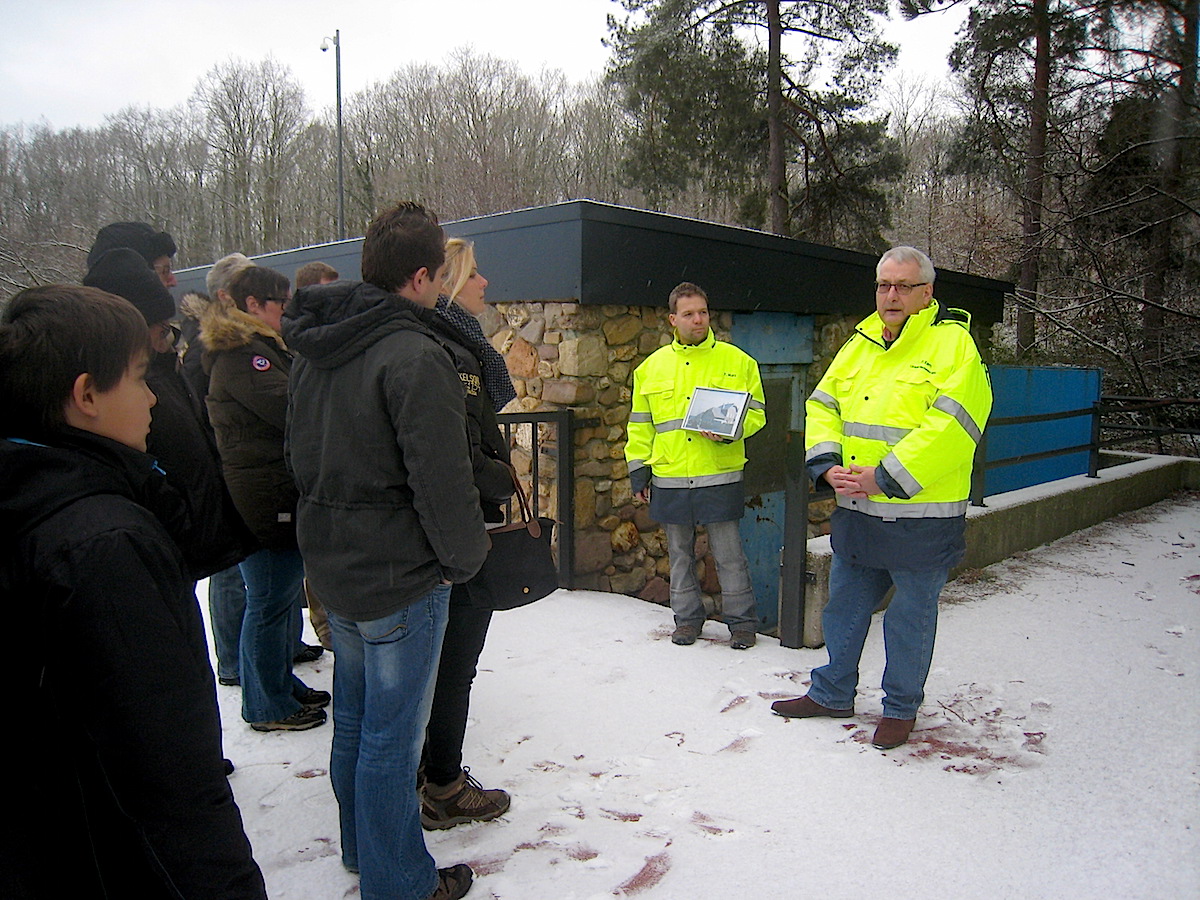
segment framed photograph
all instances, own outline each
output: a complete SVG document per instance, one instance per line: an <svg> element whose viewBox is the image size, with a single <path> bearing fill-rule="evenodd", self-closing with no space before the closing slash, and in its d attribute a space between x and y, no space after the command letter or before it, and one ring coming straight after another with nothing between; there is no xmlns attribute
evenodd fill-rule
<svg viewBox="0 0 1200 900"><path fill-rule="evenodd" d="M714 388L699 387L695 389L682 426L686 430L711 432L726 438L733 438L740 430L748 408L750 397L749 392Z"/></svg>

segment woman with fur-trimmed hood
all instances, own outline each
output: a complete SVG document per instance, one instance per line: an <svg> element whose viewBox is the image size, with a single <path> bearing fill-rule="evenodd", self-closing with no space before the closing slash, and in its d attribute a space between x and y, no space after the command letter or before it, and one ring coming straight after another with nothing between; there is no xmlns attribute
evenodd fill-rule
<svg viewBox="0 0 1200 900"><path fill-rule="evenodd" d="M204 369L210 380L206 404L216 436L226 482L239 513L264 548L240 564L248 591L239 652L244 718L258 731L303 730L323 724L330 694L310 689L290 673L296 640L290 626L303 584L303 564L297 547L294 520L298 493L284 459L288 377L292 358L278 330L284 304L290 299L289 279L273 269L255 266L242 269L227 286L232 302L212 301L199 320Z"/></svg>

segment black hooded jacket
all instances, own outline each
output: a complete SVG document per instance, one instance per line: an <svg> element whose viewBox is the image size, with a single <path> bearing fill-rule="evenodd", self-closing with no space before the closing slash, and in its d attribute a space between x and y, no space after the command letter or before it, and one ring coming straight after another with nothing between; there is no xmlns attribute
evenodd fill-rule
<svg viewBox="0 0 1200 900"><path fill-rule="evenodd" d="M341 282L304 288L290 301L283 318L283 334L296 355L289 387L288 458L300 492L296 530L310 584L331 611L355 622L388 616L420 598L443 580L464 583L479 570L489 547L475 485L463 388L451 352L440 337L437 313L366 283Z"/></svg>
<svg viewBox="0 0 1200 900"><path fill-rule="evenodd" d="M159 522L179 517L170 507L179 502L149 456L102 437L67 428L47 439L50 446L0 439L0 599L21 639L6 646L10 721L18 723L0 745L0 765L9 773L0 836L0 896L7 898L262 898L266 893L224 772L215 691L201 618L180 551Z"/></svg>
<svg viewBox="0 0 1200 900"><path fill-rule="evenodd" d="M184 555L190 580L198 580L237 564L258 549L258 544L239 514L226 486L215 440L202 407L179 371L174 352L156 355L147 374L147 383L158 399L151 412L152 422L147 444L149 454L157 459L169 482L184 495L188 508L187 523L172 532Z"/></svg>

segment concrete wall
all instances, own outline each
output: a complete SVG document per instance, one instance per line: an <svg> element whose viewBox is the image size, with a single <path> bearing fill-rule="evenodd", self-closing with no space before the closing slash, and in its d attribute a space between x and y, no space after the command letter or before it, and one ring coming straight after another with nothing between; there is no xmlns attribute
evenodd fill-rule
<svg viewBox="0 0 1200 900"><path fill-rule="evenodd" d="M985 567L1021 551L1035 548L1128 511L1155 503L1180 490L1200 490L1200 460L1176 457L1128 455L1128 462L1101 470L1098 479L1077 476L985 498L986 507L969 509L966 534L967 552L963 564L953 573ZM802 642L807 648L823 645L821 614L828 600L828 577L832 554L828 535L808 540L808 571L814 573L816 581L807 587Z"/></svg>

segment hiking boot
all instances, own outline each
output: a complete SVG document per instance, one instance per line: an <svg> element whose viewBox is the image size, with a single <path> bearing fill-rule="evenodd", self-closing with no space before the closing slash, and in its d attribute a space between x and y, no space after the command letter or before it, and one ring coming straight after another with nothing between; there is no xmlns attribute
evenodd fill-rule
<svg viewBox="0 0 1200 900"><path fill-rule="evenodd" d="M507 792L499 789L483 789L477 780L469 775L469 769L464 768L460 776L448 785L441 787L426 782L421 797L421 825L428 830L444 830L463 823L490 821L504 814L510 807L511 799Z"/></svg>
<svg viewBox="0 0 1200 900"><path fill-rule="evenodd" d="M783 717L800 718L818 717L847 718L854 716L854 709L837 709L826 707L815 702L806 695L799 698L788 700L782 700L772 703L771 708L774 713Z"/></svg>
<svg viewBox="0 0 1200 900"><path fill-rule="evenodd" d="M734 650L745 650L755 646L756 642L756 632L745 630L732 631L729 647Z"/></svg>
<svg viewBox="0 0 1200 900"><path fill-rule="evenodd" d="M251 729L261 732L282 731L301 731L317 727L325 723L327 717L323 709L302 706L298 711L281 720L251 723Z"/></svg>
<svg viewBox="0 0 1200 900"><path fill-rule="evenodd" d="M320 709L329 705L332 698L329 692L315 689L305 686L303 689L293 689L293 697L306 708L315 709Z"/></svg>
<svg viewBox="0 0 1200 900"><path fill-rule="evenodd" d="M673 644L684 646L694 644L700 634L701 629L692 625L678 625L671 636L671 640Z"/></svg>
<svg viewBox="0 0 1200 900"><path fill-rule="evenodd" d="M908 739L915 723L915 719L902 719L887 717L882 717L879 721L872 740L872 745L881 750L889 750L904 744Z"/></svg>
<svg viewBox="0 0 1200 900"><path fill-rule="evenodd" d="M469 891L473 880L473 872L467 864L458 864L450 867L438 869L438 886L427 900L459 900Z"/></svg>
<svg viewBox="0 0 1200 900"><path fill-rule="evenodd" d="M322 656L325 651L324 646L314 645L302 645L303 649L299 650L295 655L293 659L295 664L313 662Z"/></svg>

